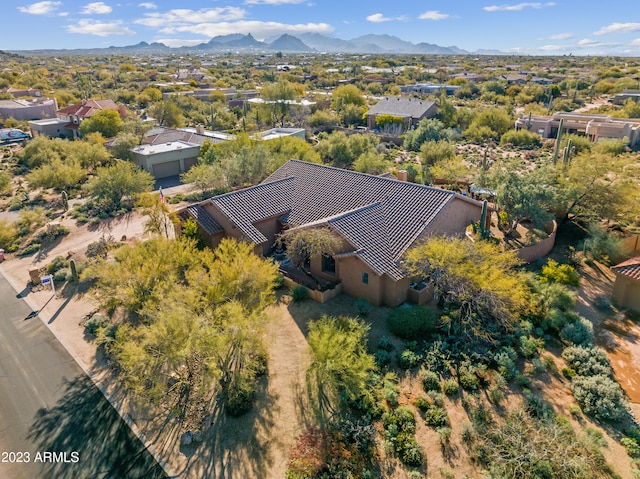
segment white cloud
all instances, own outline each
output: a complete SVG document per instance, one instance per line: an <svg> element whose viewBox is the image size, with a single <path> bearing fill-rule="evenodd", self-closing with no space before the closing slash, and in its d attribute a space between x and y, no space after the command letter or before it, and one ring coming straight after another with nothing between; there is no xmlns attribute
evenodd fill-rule
<svg viewBox="0 0 640 479"><path fill-rule="evenodd" d="M168 34L183 33L185 32L204 36L210 38L215 36L236 33L246 34L251 33L257 40L263 40L268 37L285 33L294 35L309 32L326 34L331 33L335 30L331 25L324 23L288 24L277 22L251 21L238 21L234 22L202 23L199 24L164 28L161 33Z"/></svg>
<svg viewBox="0 0 640 479"><path fill-rule="evenodd" d="M570 47L566 45L548 44L549 45L544 45L535 49L537 50L545 52L553 52L558 51L565 50Z"/></svg>
<svg viewBox="0 0 640 479"><path fill-rule="evenodd" d="M449 14L442 13L436 10L431 10L433 11L427 11L423 13L418 17L419 19L428 20L442 20L447 19L451 17Z"/></svg>
<svg viewBox="0 0 640 479"><path fill-rule="evenodd" d="M152 2L143 2L138 5L139 7L147 9L156 9L158 8L157 5Z"/></svg>
<svg viewBox="0 0 640 479"><path fill-rule="evenodd" d="M245 0L245 4L252 5L272 5L293 4L299 4L304 2L306 0Z"/></svg>
<svg viewBox="0 0 640 479"><path fill-rule="evenodd" d="M595 35L602 35L614 33L630 33L640 31L640 23L614 23L602 28L593 34Z"/></svg>
<svg viewBox="0 0 640 479"><path fill-rule="evenodd" d="M84 8L79 12L82 14L106 14L111 13L112 9L111 7L107 5L103 2L93 2L95 3L90 3L84 6Z"/></svg>
<svg viewBox="0 0 640 479"><path fill-rule="evenodd" d="M639 38L632 40L630 43L631 46L640 46L640 38Z"/></svg>
<svg viewBox="0 0 640 479"><path fill-rule="evenodd" d="M67 26L67 31L71 33L88 34L104 37L119 35L135 35L135 32L124 26L123 26L121 21L107 22L103 22L86 19L82 19L75 25L71 25Z"/></svg>
<svg viewBox="0 0 640 479"><path fill-rule="evenodd" d="M386 17L382 14L380 13L376 13L366 17L366 20L370 22L377 23L387 22L392 21L406 21L407 17L405 16L391 17Z"/></svg>
<svg viewBox="0 0 640 479"><path fill-rule="evenodd" d="M536 2L526 2L513 5L495 5L487 6L483 7L484 10L489 12L502 11L520 11L526 8L540 9L546 7L551 7L556 5L555 2L548 2L544 3Z"/></svg>
<svg viewBox="0 0 640 479"><path fill-rule="evenodd" d="M564 40L573 38L575 36L571 33L558 33L560 34L555 34L550 36L549 39L552 40Z"/></svg>
<svg viewBox="0 0 640 479"><path fill-rule="evenodd" d="M234 20L238 20L244 18L247 12L244 9L236 7L218 7L198 10L182 9L176 9L163 13L146 13L143 18L135 20L134 23L152 27L160 27L165 29L173 27L191 24L196 24Z"/></svg>
<svg viewBox="0 0 640 479"><path fill-rule="evenodd" d="M18 7L18 10L25 13L36 15L44 15L49 14L55 11L58 7L62 5L62 2L50 1L44 1L32 4L25 7Z"/></svg>

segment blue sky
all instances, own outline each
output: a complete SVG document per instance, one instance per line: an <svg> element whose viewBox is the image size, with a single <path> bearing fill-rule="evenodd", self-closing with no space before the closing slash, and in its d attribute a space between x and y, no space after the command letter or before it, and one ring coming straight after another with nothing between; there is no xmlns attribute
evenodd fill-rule
<svg viewBox="0 0 640 479"><path fill-rule="evenodd" d="M572 0L509 2L498 0L421 1L399 0L394 2L375 0L209 0L100 1L52 0L43 1L5 0L3 4L0 49L10 50L56 48L86 48L129 45L144 41L160 41L170 46L191 45L207 41L213 36L232 33L252 33L258 40L285 33L315 32L346 39L370 33L394 35L413 43L426 42L446 46L454 45L466 50L493 49L524 54L625 55L640 56L640 13L636 0L618 0L607 2L591 0Z"/></svg>

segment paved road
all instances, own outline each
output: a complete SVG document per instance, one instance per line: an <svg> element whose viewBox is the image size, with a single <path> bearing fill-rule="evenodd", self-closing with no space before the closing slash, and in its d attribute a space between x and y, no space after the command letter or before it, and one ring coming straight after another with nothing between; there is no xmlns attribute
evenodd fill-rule
<svg viewBox="0 0 640 479"><path fill-rule="evenodd" d="M164 478L165 474L108 402L38 317L27 318L31 310L23 300L16 298L16 293L0 274L0 478L23 479L51 479L114 478L149 479Z"/></svg>

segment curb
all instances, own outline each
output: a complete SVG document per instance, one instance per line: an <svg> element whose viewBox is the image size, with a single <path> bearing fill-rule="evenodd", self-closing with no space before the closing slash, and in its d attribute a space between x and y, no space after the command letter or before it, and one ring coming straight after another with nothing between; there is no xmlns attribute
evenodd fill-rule
<svg viewBox="0 0 640 479"><path fill-rule="evenodd" d="M92 375L88 366L81 358L75 356L72 350L63 338L58 335L56 331L49 326L47 321L49 320L38 312L38 316L45 326L54 336L72 358L100 391L103 395L129 427L133 433L142 443L145 448L153 457L170 479L179 477L172 469L162 456L133 421L128 413L123 410L121 406L107 390L106 385L101 381ZM18 293L21 289L9 275L8 276L0 265L0 274L4 277L14 290ZM30 308L34 311L39 311L40 307L29 297L21 297Z"/></svg>

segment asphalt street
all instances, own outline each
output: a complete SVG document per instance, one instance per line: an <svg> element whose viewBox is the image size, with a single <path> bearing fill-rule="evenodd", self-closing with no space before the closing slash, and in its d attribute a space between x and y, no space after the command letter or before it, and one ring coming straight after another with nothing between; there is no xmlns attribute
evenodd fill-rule
<svg viewBox="0 0 640 479"><path fill-rule="evenodd" d="M8 282L0 274L0 478L22 479L131 478L165 478L162 470L109 403L38 317L29 317L31 310L24 300L18 298Z"/></svg>

